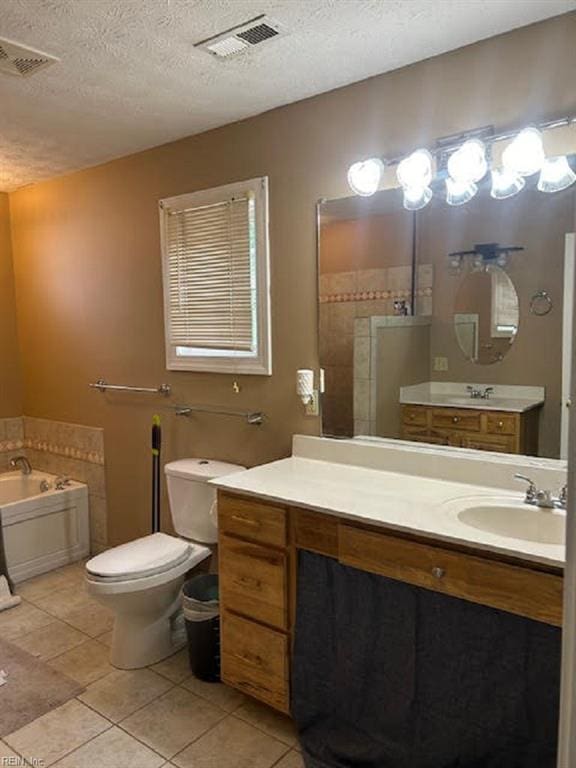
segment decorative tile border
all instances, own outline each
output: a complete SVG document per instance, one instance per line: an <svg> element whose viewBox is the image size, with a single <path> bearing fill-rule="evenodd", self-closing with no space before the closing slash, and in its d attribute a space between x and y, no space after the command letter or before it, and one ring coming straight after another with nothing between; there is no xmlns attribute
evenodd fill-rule
<svg viewBox="0 0 576 768"><path fill-rule="evenodd" d="M320 304L346 302L357 302L374 300L395 299L405 299L411 297L411 290L385 290L383 291L364 291L321 295L319 298ZM432 296L432 288L423 288L415 291L415 296L420 298Z"/></svg>
<svg viewBox="0 0 576 768"><path fill-rule="evenodd" d="M85 451L70 445L61 445L34 438L27 438L22 443L23 447L64 457L95 464L104 465L104 454L94 451Z"/></svg>
<svg viewBox="0 0 576 768"><path fill-rule="evenodd" d="M16 440L0 441L0 453L10 452L24 448L24 441L20 439Z"/></svg>

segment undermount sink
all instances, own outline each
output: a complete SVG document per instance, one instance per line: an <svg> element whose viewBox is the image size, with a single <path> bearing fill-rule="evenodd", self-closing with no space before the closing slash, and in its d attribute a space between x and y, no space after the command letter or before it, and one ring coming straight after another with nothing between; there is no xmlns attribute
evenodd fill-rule
<svg viewBox="0 0 576 768"><path fill-rule="evenodd" d="M546 544L563 545L565 538L565 514L560 510L544 509L522 503L486 502L464 508L457 515L459 520L466 525L494 534L510 538L519 539Z"/></svg>

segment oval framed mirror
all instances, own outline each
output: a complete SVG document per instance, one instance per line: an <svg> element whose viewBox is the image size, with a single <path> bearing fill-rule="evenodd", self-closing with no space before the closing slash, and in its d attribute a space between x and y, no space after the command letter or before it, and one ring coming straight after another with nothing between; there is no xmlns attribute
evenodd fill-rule
<svg viewBox="0 0 576 768"><path fill-rule="evenodd" d="M457 292L455 303L453 319L455 334L460 348L467 360L482 365L489 365L502 361L514 343L519 327L519 301L517 291L510 277L504 269L494 264L488 264L479 269L468 272L462 279Z"/></svg>

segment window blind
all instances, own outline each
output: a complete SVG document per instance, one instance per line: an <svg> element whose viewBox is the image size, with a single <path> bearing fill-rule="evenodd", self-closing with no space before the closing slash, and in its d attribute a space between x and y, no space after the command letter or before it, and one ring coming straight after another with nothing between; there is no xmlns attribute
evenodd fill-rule
<svg viewBox="0 0 576 768"><path fill-rule="evenodd" d="M256 297L254 241L254 202L251 193L212 204L168 211L165 234L168 265L167 321L169 343L175 346L227 351L250 352L256 347Z"/></svg>

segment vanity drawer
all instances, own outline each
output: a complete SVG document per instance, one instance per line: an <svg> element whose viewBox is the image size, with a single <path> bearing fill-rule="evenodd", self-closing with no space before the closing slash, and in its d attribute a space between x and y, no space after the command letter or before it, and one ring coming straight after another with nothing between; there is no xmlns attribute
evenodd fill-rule
<svg viewBox="0 0 576 768"><path fill-rule="evenodd" d="M287 714L289 710L288 660L289 656L288 637L278 632L225 612L221 620L221 673L224 682L262 701Z"/></svg>
<svg viewBox="0 0 576 768"><path fill-rule="evenodd" d="M219 548L220 591L222 606L233 611L281 629L287 629L287 553L233 538L221 535Z"/></svg>
<svg viewBox="0 0 576 768"><path fill-rule="evenodd" d="M517 416L513 414L495 413L487 413L486 417L487 429L488 432L494 434L515 435L518 430L518 421Z"/></svg>
<svg viewBox="0 0 576 768"><path fill-rule="evenodd" d="M434 409L432 412L432 427L436 428L471 431L481 431L481 412L468 409L462 410L449 408L447 409Z"/></svg>
<svg viewBox="0 0 576 768"><path fill-rule="evenodd" d="M276 505L220 493L218 499L218 509L219 529L221 533L228 534L276 546L285 547L287 539L286 509Z"/></svg>
<svg viewBox="0 0 576 768"><path fill-rule="evenodd" d="M521 567L448 550L442 548L340 524L339 529L339 560L344 564L476 603L482 604L557 626L562 626L562 577Z"/></svg>
<svg viewBox="0 0 576 768"><path fill-rule="evenodd" d="M402 416L404 424L408 426L418 426L423 427L427 425L428 419L428 408L417 406L408 406L404 405L402 409Z"/></svg>
<svg viewBox="0 0 576 768"><path fill-rule="evenodd" d="M461 440L461 447L479 450L504 453L517 453L516 436L485 434L464 435Z"/></svg>

